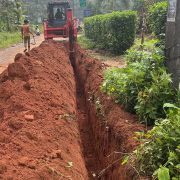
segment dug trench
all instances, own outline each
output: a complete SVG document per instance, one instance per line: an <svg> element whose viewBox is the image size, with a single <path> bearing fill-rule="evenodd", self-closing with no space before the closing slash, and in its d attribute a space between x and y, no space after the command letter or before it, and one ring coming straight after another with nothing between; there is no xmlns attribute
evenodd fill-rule
<svg viewBox="0 0 180 180"><path fill-rule="evenodd" d="M64 42L60 43L52 40L48 40L43 42L39 47L34 48L29 52L22 54L17 54L14 60L15 62L9 65L7 69L0 74L0 179L7 180L58 180L62 179L83 180L91 180L95 179L108 180L132 180L134 175L126 166L121 164L126 153L130 153L137 147L137 143L134 138L135 132L144 130L143 125L139 125L137 116L122 110L120 104L114 104L114 98L109 98L108 95L100 90L103 79L103 71L108 67L92 57L76 43L74 43L75 59L75 69L72 68L69 58L68 45Z"/></svg>

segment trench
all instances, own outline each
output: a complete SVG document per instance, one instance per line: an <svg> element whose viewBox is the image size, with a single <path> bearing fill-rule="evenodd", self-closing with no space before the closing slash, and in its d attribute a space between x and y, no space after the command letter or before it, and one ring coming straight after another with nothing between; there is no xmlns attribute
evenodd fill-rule
<svg viewBox="0 0 180 180"><path fill-rule="evenodd" d="M97 170L97 163L98 159L96 159L95 152L93 148L93 144L91 143L90 130L88 124L88 119L87 114L86 116L88 110L86 110L86 103L85 101L83 89L80 82L79 82L77 78L76 79L76 86L77 110L78 124L81 140L81 144L82 152L84 157L85 163L85 165L87 169L90 180L93 179L94 171Z"/></svg>
<svg viewBox="0 0 180 180"><path fill-rule="evenodd" d="M75 57L75 71L74 71L76 82L77 113L79 130L81 139L81 146L86 168L88 172L90 180L98 179L105 180L131 180L134 172L128 174L126 171L126 167L121 165L124 155L119 154L111 153L115 151L125 152L131 152L133 149L132 141L127 144L129 136L126 135L123 131L128 131L127 125L125 130L121 127L123 124L118 125L118 117L114 115L119 111L120 107L114 104L114 99L109 99L106 94L101 92L99 87L103 80L103 76L101 73L104 68L101 63L91 57L76 44L75 49L76 56ZM95 106L95 101L89 101L90 98L95 98L96 94L100 101L104 107L101 111L104 111L104 115L103 120L99 115ZM121 110L124 114L123 121L125 120L125 117L129 118L134 115L124 113L123 110ZM110 118L111 115L112 117L110 122L106 122L106 119ZM111 114L111 111L115 111ZM132 131L130 128L130 134ZM135 129L132 130L135 132ZM122 131L122 135L120 132ZM111 156L107 156L111 154Z"/></svg>
<svg viewBox="0 0 180 180"><path fill-rule="evenodd" d="M0 74L0 120L1 124L0 129L0 179L17 179L21 178L41 180L42 179L53 180L71 177L74 180L92 180L96 179L105 180L132 180L133 172L126 171L127 167L121 165L124 155L112 152L131 153L137 145L136 140L132 138L136 135L133 133L144 129L138 123L138 117L122 110L120 106L114 103L114 99L108 97L108 95L100 90L103 79L102 71L107 67L99 61L93 58L83 49L76 42L74 46L75 58L75 67L74 71L68 59L68 49L66 43L59 43L55 41L49 40L44 42L38 47L23 55L18 53L15 58L15 62L10 65L7 70ZM25 118L26 115L33 115L31 121ZM99 110L97 110L97 102L101 105ZM8 164L10 158L12 163Z"/></svg>

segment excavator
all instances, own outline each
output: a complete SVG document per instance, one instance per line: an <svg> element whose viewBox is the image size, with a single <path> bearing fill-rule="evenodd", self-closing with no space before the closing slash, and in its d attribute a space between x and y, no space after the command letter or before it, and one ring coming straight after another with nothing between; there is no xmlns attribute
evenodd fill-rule
<svg viewBox="0 0 180 180"><path fill-rule="evenodd" d="M74 58L73 45L73 41L76 41L77 39L77 31L76 18L73 18L72 15L72 8L70 8L70 6L69 2L50 2L48 3L47 12L47 18L44 18L43 20L44 34L44 39L46 40L61 37L65 38L69 38L69 55L73 68L75 65Z"/></svg>

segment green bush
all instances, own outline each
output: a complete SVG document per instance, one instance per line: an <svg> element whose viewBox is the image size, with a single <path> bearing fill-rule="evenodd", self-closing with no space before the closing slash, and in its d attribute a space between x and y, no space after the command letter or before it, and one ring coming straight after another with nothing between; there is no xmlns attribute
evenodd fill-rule
<svg viewBox="0 0 180 180"><path fill-rule="evenodd" d="M174 93L172 87L172 81L170 77L170 74L167 74L165 70L163 68L159 68L159 70L150 72L151 78L150 86L146 86L143 92L139 92L138 95L138 101L136 104L135 108L139 117L140 122L145 122L149 124L153 123L151 121L161 117L161 118L165 118L165 113L162 108L163 104L167 102L172 102L173 104L174 97L173 99Z"/></svg>
<svg viewBox="0 0 180 180"><path fill-rule="evenodd" d="M84 26L85 36L90 39L93 39L93 28L94 30L93 21L93 17L87 17L89 18L85 18L84 21Z"/></svg>
<svg viewBox="0 0 180 180"><path fill-rule="evenodd" d="M100 48L108 50L116 54L121 54L123 53L133 45L135 39L135 35L136 25L137 16L136 12L132 11L128 11L120 12L116 11L118 12L113 12L108 14L95 16L87 18L84 19L84 24L85 34L89 39L93 39Z"/></svg>
<svg viewBox="0 0 180 180"><path fill-rule="evenodd" d="M160 119L155 122L155 127L146 134L137 131L137 136L133 137L140 142L140 146L133 153L133 165L140 174L145 174L151 176L155 179L163 180L165 179L170 180L170 176L174 180L179 180L180 178L179 169L180 171L180 109L172 104L165 104L164 107L170 107L169 114L167 119Z"/></svg>
<svg viewBox="0 0 180 180"><path fill-rule="evenodd" d="M157 117L163 117L166 115L162 109L163 104L167 102L173 102L174 98L174 94L171 85L171 80L170 76L166 73L164 65L163 52L160 48L155 48L152 52L148 52L144 51L141 52L131 49L126 52L128 52L126 56L127 65L126 68L121 69L119 68L115 68L108 71L104 72L105 76L105 80L104 81L101 89L106 91L110 95L114 96L117 98L116 102L120 102L128 111L136 113L139 115L139 119L141 123L153 124Z"/></svg>
<svg viewBox="0 0 180 180"><path fill-rule="evenodd" d="M160 2L155 4L151 6L149 6L148 11L149 14L148 15L147 22L151 31L154 32L155 35L159 40L164 41L165 41L165 31L166 27L167 13L167 5L168 5L167 1L163 2Z"/></svg>

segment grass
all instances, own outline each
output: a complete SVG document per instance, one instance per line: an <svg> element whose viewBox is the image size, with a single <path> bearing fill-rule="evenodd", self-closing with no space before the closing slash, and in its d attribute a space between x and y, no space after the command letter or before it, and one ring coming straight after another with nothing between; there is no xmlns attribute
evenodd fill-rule
<svg viewBox="0 0 180 180"><path fill-rule="evenodd" d="M0 48L5 48L9 47L9 46L23 41L22 40L21 32L12 32L14 33L6 32L0 32L0 40L1 38L0 44Z"/></svg>
<svg viewBox="0 0 180 180"><path fill-rule="evenodd" d="M23 41L22 38L21 34L21 30L13 32L9 33L11 32L0 32L0 49L9 47L10 46L14 44L16 44ZM33 34L35 34L35 29L36 25L29 25L30 29ZM43 25L39 25L40 34L41 33L43 33L44 32L43 27ZM32 35L31 36L32 38Z"/></svg>
<svg viewBox="0 0 180 180"><path fill-rule="evenodd" d="M77 42L82 45L81 46L81 47L87 49L92 49L96 47L96 44L92 41L94 40L88 39L84 34L82 35L81 36L77 38Z"/></svg>
<svg viewBox="0 0 180 180"><path fill-rule="evenodd" d="M147 49L151 51L153 49L154 45L154 44L158 41L154 39L150 40L152 37L150 38L151 35L145 35L143 47L144 48L147 50ZM134 45L131 47L134 49L140 49L141 47L141 36L139 39L138 35L135 40Z"/></svg>

